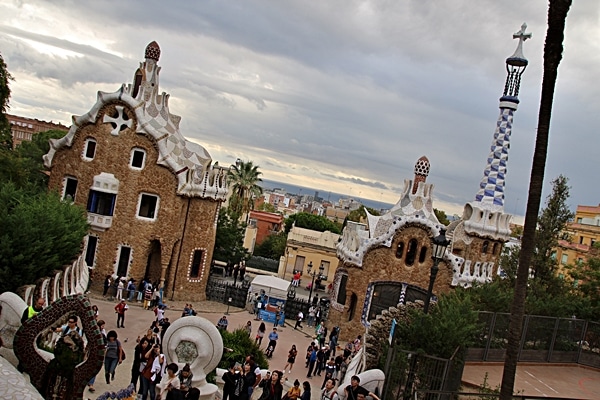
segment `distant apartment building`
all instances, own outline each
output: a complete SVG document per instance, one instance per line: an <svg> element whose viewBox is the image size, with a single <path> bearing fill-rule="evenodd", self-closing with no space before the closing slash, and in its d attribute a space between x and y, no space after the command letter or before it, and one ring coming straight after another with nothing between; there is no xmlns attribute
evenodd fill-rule
<svg viewBox="0 0 600 400"><path fill-rule="evenodd" d="M319 267L323 264L323 276L326 277L321 283L326 286L333 281L338 261L336 250L340 235L327 231L321 232L293 226L289 233L286 244L286 248L283 262L280 264L279 275L282 279L291 280L295 271L300 271L302 275L302 286L306 286L310 283L312 279L308 274L308 266L311 262L313 270L319 272Z"/></svg>
<svg viewBox="0 0 600 400"><path fill-rule="evenodd" d="M559 240L559 244L556 250L556 259L560 265L567 265L586 261L592 252L594 243L600 240L600 205L596 206L586 206L578 205L574 221L568 223L563 232L563 239Z"/></svg>
<svg viewBox="0 0 600 400"><path fill-rule="evenodd" d="M31 141L34 135L40 132L44 132L50 130L60 130L66 133L70 128L62 124L39 120L37 119L7 114L7 118L11 126L11 132L13 144L13 148L25 141Z"/></svg>
<svg viewBox="0 0 600 400"><path fill-rule="evenodd" d="M261 244L269 235L278 233L283 230L284 216L278 213L273 213L261 211L251 211L249 215L249 220L244 239L244 247L248 249L252 253L254 250L255 246Z"/></svg>

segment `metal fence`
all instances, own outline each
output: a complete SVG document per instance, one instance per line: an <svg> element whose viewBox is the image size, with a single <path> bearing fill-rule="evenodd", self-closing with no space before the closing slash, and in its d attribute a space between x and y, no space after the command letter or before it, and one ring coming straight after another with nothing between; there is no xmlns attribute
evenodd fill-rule
<svg viewBox="0 0 600 400"><path fill-rule="evenodd" d="M523 327L519 352L519 362L575 363L593 367L600 368L600 323L596 322L572 318L560 318L530 315L526 315L523 320ZM508 329L510 314L503 313L479 312L479 320L483 325L476 344L466 350L466 361L489 361L500 362L504 360L508 338Z"/></svg>

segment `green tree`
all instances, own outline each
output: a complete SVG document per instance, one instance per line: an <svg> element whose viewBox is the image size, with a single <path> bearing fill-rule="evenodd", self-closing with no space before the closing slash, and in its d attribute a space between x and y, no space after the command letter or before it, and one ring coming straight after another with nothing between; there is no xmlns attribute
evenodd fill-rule
<svg viewBox="0 0 600 400"><path fill-rule="evenodd" d="M35 283L37 279L50 275L72 261L80 254L82 241L88 230L86 211L81 207L61 201L57 193L36 193L18 188L11 182L4 181L0 183L0 256L0 292L14 291L22 285Z"/></svg>
<svg viewBox="0 0 600 400"><path fill-rule="evenodd" d="M258 256L268 258L275 260L279 260L281 256L283 256L285 251L287 238L287 234L284 232L278 232L280 233L270 235L260 244L255 247L253 254L254 256Z"/></svg>
<svg viewBox="0 0 600 400"><path fill-rule="evenodd" d="M277 211L277 210L274 205L264 202L258 207L257 208L258 211L263 211L267 212L276 213Z"/></svg>
<svg viewBox="0 0 600 400"><path fill-rule="evenodd" d="M329 231L336 234L341 234L341 225L333 222L323 216L313 215L313 214L301 212L289 216L285 221L285 233L288 234L294 224L296 227L303 228L322 232Z"/></svg>
<svg viewBox="0 0 600 400"><path fill-rule="evenodd" d="M218 217L215 244L213 255L213 259L226 262L230 261L235 264L248 257L248 251L243 247L244 233L245 229L244 225L240 225L236 215L232 215L227 209L221 207Z"/></svg>
<svg viewBox="0 0 600 400"><path fill-rule="evenodd" d="M227 178L230 189L232 192L229 202L229 208L231 212L241 218L248 214L254 207L254 202L256 198L262 194L262 189L258 183L263 181L259 176L263 173L258 170L259 167L254 165L252 161L241 161L232 166L228 173Z"/></svg>
<svg viewBox="0 0 600 400"><path fill-rule="evenodd" d="M573 285L574 291L581 299L586 299L589 305L589 309L581 308L576 315L582 318L596 318L600 311L600 257L597 255L600 248L600 243L595 243L592 250L593 255L584 262L580 262L573 265L568 266L567 270L572 280L571 284Z"/></svg>
<svg viewBox="0 0 600 400"><path fill-rule="evenodd" d="M564 34L566 19L572 0L549 0L548 25L544 50L544 62L542 87L535 148L529 186L524 229L514 298L511 308L511 316L509 326L509 332L501 388L500 400L511 400L513 396L514 384L518 358L528 280L531 258L535 248L535 237L538 213L540 207L546 160L551 116L554 94L558 72L558 67L562 58Z"/></svg>
<svg viewBox="0 0 600 400"><path fill-rule="evenodd" d="M574 217L574 213L569 210L567 203L569 196L569 192L568 179L561 174L559 177L552 181L552 193L547 197L546 206L539 215L537 222L537 229L535 237L535 251L532 258L532 270L534 278L548 288L551 284L556 274L557 261L553 255L553 251L557 247L560 236L568 221Z"/></svg>
<svg viewBox="0 0 600 400"><path fill-rule="evenodd" d="M24 141L13 150L0 150L0 181L12 181L19 188L26 188L36 192L43 192L47 190L48 180L48 176L45 172L42 158L49 150L49 139L62 137L67 133L59 130L50 130L34 135L32 141Z"/></svg>
<svg viewBox="0 0 600 400"><path fill-rule="evenodd" d="M372 215L379 216L380 212L372 208L361 205L358 209L351 211L346 218L346 220L348 220L356 222L362 222L366 221L367 215L366 216L366 211L367 211Z"/></svg>
<svg viewBox="0 0 600 400"><path fill-rule="evenodd" d="M434 212L439 222L446 226L448 226L450 223L445 212L445 211L434 208Z"/></svg>
<svg viewBox="0 0 600 400"><path fill-rule="evenodd" d="M230 350L225 351L218 366L221 368L228 369L232 363L239 362L245 359L246 356L253 355L258 366L262 369L268 369L269 365L264 353L251 337L250 337L245 329L240 328L235 330L232 332L220 330L223 341L223 347Z"/></svg>
<svg viewBox="0 0 600 400"><path fill-rule="evenodd" d="M7 66L1 54L0 55L0 150L12 150L12 138L9 121L5 115L9 107L10 92L9 81L14 79L8 71Z"/></svg>

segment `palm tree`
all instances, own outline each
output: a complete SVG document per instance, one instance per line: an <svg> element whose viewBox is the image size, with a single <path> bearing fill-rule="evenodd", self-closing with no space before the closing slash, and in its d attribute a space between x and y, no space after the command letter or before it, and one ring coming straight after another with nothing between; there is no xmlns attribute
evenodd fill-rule
<svg viewBox="0 0 600 400"><path fill-rule="evenodd" d="M245 220L248 214L254 207L254 201L262 192L262 188L257 184L263 180L259 177L263 173L258 170L258 166L254 165L252 161L245 162L239 159L234 166L233 164L228 172L227 178L229 186L232 192L229 202L229 210L241 219Z"/></svg>
<svg viewBox="0 0 600 400"><path fill-rule="evenodd" d="M524 312L524 307L527 290L527 283L532 256L535 246L535 237L537 221L541 199L547 153L549 131L554 94L559 64L562 58L564 34L566 19L572 0L549 0L548 26L544 50L544 61L542 89L538 119L537 135L530 180L529 191L522 242L513 302L511 308L511 317L509 326L508 339L500 395L500 400L509 400L513 398L514 383L515 379Z"/></svg>

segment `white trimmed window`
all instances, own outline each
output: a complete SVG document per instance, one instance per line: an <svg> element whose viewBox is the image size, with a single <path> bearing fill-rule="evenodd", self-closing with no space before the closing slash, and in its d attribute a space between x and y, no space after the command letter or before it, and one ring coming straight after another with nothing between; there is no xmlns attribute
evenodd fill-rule
<svg viewBox="0 0 600 400"><path fill-rule="evenodd" d="M133 148L131 152L130 165L131 168L137 170L141 170L145 167L146 152L144 149L138 148Z"/></svg>
<svg viewBox="0 0 600 400"><path fill-rule="evenodd" d="M84 160L93 160L95 156L96 148L96 140L92 138L88 138L85 142L84 151L83 156Z"/></svg>
<svg viewBox="0 0 600 400"><path fill-rule="evenodd" d="M152 221L156 220L157 215L160 201L160 199L157 195L145 193L141 193L139 198L137 210L137 217L141 219L152 220Z"/></svg>
<svg viewBox="0 0 600 400"><path fill-rule="evenodd" d="M76 193L77 191L78 181L76 178L67 176L64 180L63 199L64 200L68 200L72 202L75 200Z"/></svg>

